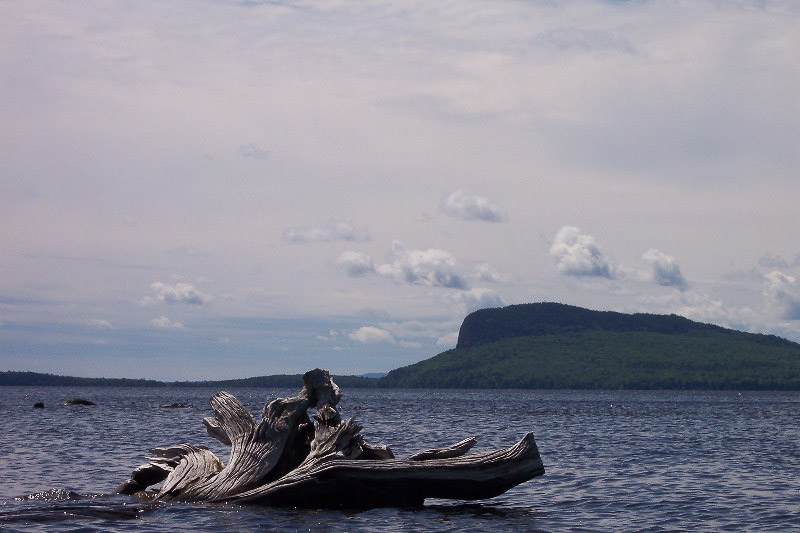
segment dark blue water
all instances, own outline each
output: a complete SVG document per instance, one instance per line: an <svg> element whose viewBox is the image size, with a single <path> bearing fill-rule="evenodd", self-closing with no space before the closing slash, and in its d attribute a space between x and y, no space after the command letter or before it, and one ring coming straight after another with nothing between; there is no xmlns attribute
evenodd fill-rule
<svg viewBox="0 0 800 533"><path fill-rule="evenodd" d="M109 493L143 461L150 447L186 442L209 446L224 459L225 447L206 435L201 419L211 413L207 401L212 389L29 388L0 387L0 529L5 531L182 530L374 531L445 530L525 531L717 530L800 531L800 393L679 392L344 390L340 410L344 416L355 416L364 426L363 434L371 442L389 444L398 457L474 436L478 437L477 452L511 445L529 430L535 432L547 473L490 500L480 502L428 501L423 509L379 509L367 511L296 510L224 505L151 504ZM267 399L294 395L295 390L233 389L233 393L257 414ZM96 402L97 406L65 406L63 400L80 396ZM161 409L160 404L185 401L194 407L186 409ZM32 409L34 401L45 401L46 409Z"/></svg>

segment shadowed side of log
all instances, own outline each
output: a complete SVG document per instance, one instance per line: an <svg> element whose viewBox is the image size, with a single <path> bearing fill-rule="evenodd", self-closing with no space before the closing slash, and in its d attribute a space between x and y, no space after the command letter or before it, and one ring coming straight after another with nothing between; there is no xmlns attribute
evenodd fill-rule
<svg viewBox="0 0 800 533"><path fill-rule="evenodd" d="M233 501L285 506L359 507L364 508L387 506L419 506L428 498L484 499L496 496L519 484L544 473L544 467L532 433L528 433L521 441L507 449L483 454L421 461L408 459L404 460L362 461L338 458L301 467L273 483L249 491L228 500Z"/></svg>

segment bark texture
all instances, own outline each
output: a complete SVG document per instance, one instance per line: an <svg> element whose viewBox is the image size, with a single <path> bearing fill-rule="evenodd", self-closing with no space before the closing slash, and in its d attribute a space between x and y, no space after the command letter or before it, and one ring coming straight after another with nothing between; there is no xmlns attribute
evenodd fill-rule
<svg viewBox="0 0 800 533"><path fill-rule="evenodd" d="M265 505L304 507L344 507L419 506L428 498L484 499L494 496L545 472L532 432L509 448L487 453L465 455L475 444L475 438L465 439L448 447L422 451L404 459L396 459L389 447L367 443L360 433L362 427L352 419L343 420L336 408L341 393L327 371L316 369L303 375L304 387L295 397L277 399L267 404L258 423L235 397L222 390L209 400L216 416L203 419L209 435L232 448L226 465L208 449L187 444L152 449L148 463L135 469L130 478L116 488L119 494L134 494L163 481L155 497L162 500L254 503ZM316 409L312 420L308 409Z"/></svg>

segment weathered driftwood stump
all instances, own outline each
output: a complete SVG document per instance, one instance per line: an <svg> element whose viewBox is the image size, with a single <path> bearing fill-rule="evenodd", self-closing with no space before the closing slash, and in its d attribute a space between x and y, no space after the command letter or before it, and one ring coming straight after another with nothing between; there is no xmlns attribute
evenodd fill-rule
<svg viewBox="0 0 800 533"><path fill-rule="evenodd" d="M346 507L419 506L428 498L482 499L496 496L519 484L545 472L532 432L510 448L488 453L464 455L476 443L474 438L465 439L449 447L424 451L403 459L396 459L388 447L368 444L360 434L361 427L352 419L342 420L336 408L341 393L327 371L316 369L303 375L304 387L296 397L276 399L265 406L261 421L257 422L235 397L223 390L209 400L216 416L204 418L208 434L231 447L229 462L225 465L207 448L184 444L151 450L150 462L137 468L116 490L121 494L134 494L163 481L155 497L160 500L256 503L266 505L305 507ZM315 423L307 415L310 408L316 408Z"/></svg>

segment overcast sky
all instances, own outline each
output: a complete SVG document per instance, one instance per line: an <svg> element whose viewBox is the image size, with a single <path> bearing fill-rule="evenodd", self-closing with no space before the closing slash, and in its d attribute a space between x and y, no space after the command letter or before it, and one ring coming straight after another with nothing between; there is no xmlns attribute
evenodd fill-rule
<svg viewBox="0 0 800 533"><path fill-rule="evenodd" d="M460 322L473 309L550 300L602 310L680 314L696 320L800 340L800 3L792 1L358 1L21 1L0 2L0 370L27 370L84 376L213 379L300 372L319 366L340 374L385 371L424 359L454 346Z"/></svg>

